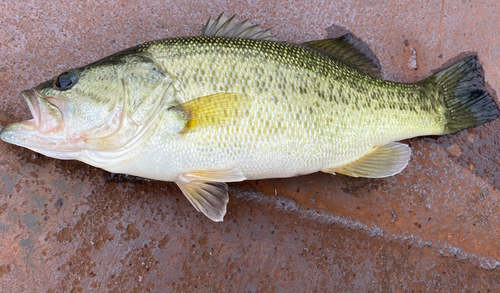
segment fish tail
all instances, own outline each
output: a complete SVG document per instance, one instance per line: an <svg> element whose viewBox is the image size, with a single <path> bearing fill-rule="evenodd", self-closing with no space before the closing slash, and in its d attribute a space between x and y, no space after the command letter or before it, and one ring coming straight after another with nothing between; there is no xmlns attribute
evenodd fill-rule
<svg viewBox="0 0 500 293"><path fill-rule="evenodd" d="M443 134L451 133L471 127L496 119L500 113L497 105L492 97L485 90L483 82L483 72L476 56L469 56L459 61L453 65L427 78L424 82L433 87L444 96L444 103L445 107L444 114L444 118L445 124Z"/></svg>

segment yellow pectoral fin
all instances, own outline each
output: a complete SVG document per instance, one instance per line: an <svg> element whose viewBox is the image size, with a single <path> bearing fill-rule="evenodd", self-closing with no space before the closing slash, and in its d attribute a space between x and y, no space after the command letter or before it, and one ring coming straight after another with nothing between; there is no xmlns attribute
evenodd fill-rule
<svg viewBox="0 0 500 293"><path fill-rule="evenodd" d="M208 127L222 124L235 123L244 116L245 111L248 107L250 101L246 95L239 93L218 93L213 95L204 96L188 101L171 109L174 110L183 112L187 122L183 131L183 132L202 127Z"/></svg>
<svg viewBox="0 0 500 293"><path fill-rule="evenodd" d="M354 177L379 178L391 176L400 173L407 165L411 155L410 148L405 144L393 142L386 145L374 147L369 153L357 160L349 164L339 168L327 169L321 171L334 174L335 172Z"/></svg>

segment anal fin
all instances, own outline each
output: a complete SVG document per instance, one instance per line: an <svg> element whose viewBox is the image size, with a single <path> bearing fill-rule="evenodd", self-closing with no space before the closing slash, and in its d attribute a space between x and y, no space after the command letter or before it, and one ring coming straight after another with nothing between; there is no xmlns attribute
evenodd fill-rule
<svg viewBox="0 0 500 293"><path fill-rule="evenodd" d="M335 173L335 172L354 177L379 178L392 176L401 172L407 165L411 155L411 151L409 147L402 143L393 142L382 146L374 147L369 153L357 160L347 165L338 168L321 170L324 172L329 173Z"/></svg>

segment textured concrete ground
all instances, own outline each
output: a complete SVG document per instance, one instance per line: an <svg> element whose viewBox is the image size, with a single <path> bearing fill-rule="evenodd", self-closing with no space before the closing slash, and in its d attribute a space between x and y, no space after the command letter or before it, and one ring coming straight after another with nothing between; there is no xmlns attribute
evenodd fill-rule
<svg viewBox="0 0 500 293"><path fill-rule="evenodd" d="M290 179L251 181L230 185L230 202L224 223L214 223L195 211L174 184L113 175L79 162L54 160L16 146L0 142L0 292L7 292L166 292L297 292L388 292L500 292L500 174L499 139L500 119L484 125L443 137L418 138L407 141L413 151L412 160L402 174L386 179L360 179L319 173ZM199 1L179 1L165 0L143 1L111 0L99 3L92 1L2 1L0 5L0 125L31 118L26 104L18 95L20 91L31 87L69 68L83 65L129 46L159 38L198 34L206 19L225 11L268 27L283 41L300 42L334 36L347 29L367 43L379 59L386 79L408 82L418 81L458 56L477 54L484 67L486 80L492 94L500 90L500 4L497 0L425 1Z"/></svg>

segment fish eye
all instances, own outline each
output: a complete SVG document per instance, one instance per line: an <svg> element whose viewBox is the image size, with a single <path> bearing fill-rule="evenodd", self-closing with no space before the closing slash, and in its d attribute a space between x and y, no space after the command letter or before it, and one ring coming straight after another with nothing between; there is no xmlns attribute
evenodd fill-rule
<svg viewBox="0 0 500 293"><path fill-rule="evenodd" d="M54 83L54 87L59 90L67 90L71 88L77 83L78 77L76 73L72 71L68 71L63 73L57 77Z"/></svg>

